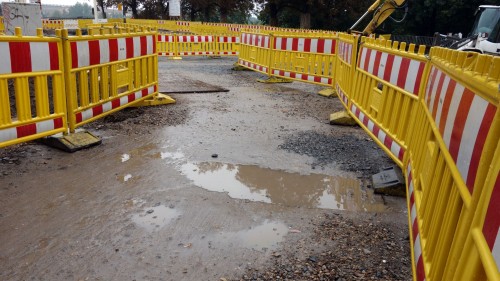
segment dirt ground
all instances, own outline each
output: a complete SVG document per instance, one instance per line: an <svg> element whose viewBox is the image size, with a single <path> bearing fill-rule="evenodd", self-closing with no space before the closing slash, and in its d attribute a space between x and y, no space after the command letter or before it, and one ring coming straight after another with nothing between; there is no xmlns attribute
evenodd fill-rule
<svg viewBox="0 0 500 281"><path fill-rule="evenodd" d="M343 107L337 98L324 98L316 94L320 87L297 82L286 84L262 84L254 81L264 76L255 72L230 70L236 58L191 58L176 62L161 58L159 65L160 88L170 92L201 92L208 89L227 89L229 92L170 94L178 102L174 105L124 110L88 125L86 129L103 139L102 145L70 154L32 142L0 150L0 280L344 280L411 280L406 199L374 195L369 180L372 174L393 163L360 128L328 125L329 114Z"/></svg>

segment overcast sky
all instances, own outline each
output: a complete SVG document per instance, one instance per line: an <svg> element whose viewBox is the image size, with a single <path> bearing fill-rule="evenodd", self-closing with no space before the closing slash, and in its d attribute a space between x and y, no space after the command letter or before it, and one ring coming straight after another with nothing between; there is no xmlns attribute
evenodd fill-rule
<svg viewBox="0 0 500 281"><path fill-rule="evenodd" d="M81 2L81 3L85 2L89 4L90 5L92 5L92 0L88 1L90 0L41 0L42 5L45 4L50 4L67 5L73 5L77 2Z"/></svg>

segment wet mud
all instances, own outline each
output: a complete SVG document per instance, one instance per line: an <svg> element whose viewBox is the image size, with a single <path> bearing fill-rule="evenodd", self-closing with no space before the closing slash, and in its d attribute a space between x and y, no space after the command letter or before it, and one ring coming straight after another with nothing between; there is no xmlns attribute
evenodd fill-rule
<svg viewBox="0 0 500 281"><path fill-rule="evenodd" d="M104 140L100 146L70 154L32 142L0 150L0 280L275 280L279 277L291 280L411 280L406 203L404 199L374 195L367 177L380 164L389 161L360 128L328 125L329 113L343 108L339 101L315 95L321 87L300 83L273 85L255 83L259 73L231 71L235 58L210 59L200 58L171 61L161 58L159 65L161 87L182 83L182 77L231 90L225 93L171 95L178 101L175 105L123 110L84 127Z"/></svg>

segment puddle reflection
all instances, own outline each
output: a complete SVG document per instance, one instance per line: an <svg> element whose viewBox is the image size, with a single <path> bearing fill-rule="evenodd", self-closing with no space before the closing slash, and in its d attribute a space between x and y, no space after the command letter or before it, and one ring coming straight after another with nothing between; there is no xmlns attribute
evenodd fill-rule
<svg viewBox="0 0 500 281"><path fill-rule="evenodd" d="M217 241L231 241L238 244L239 246L250 249L258 250L269 249L273 249L277 247L279 243L283 241L284 237L288 232L288 228L285 224L276 222L270 222L266 220L263 224L253 228L236 232L232 232L222 233L217 235L214 240Z"/></svg>
<svg viewBox="0 0 500 281"><path fill-rule="evenodd" d="M305 207L355 211L382 212L386 210L381 198L373 194L372 190L365 191L361 189L361 182L355 178L336 176L330 176L318 174L303 175L298 173L291 173L284 171L267 169L256 166L244 165L236 165L220 163L189 163L182 165L181 172L198 186L211 191L226 192L230 197L240 199L247 199L261 202L281 204L287 206L298 206Z"/></svg>

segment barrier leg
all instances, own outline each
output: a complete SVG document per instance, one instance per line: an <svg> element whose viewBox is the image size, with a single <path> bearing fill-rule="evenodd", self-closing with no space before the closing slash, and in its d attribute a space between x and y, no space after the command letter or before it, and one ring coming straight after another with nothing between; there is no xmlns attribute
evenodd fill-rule
<svg viewBox="0 0 500 281"><path fill-rule="evenodd" d="M318 92L319 95L327 97L334 97L338 96L336 92L333 88L329 87L331 88L326 88Z"/></svg>
<svg viewBox="0 0 500 281"><path fill-rule="evenodd" d="M270 76L266 79L257 79L257 82L264 83L291 83L294 81L290 79L281 78L272 76Z"/></svg>
<svg viewBox="0 0 500 281"><path fill-rule="evenodd" d="M158 93L149 98L144 100L131 106L131 107L135 107L154 106L172 104L176 102L174 99L167 95L159 93Z"/></svg>
<svg viewBox="0 0 500 281"><path fill-rule="evenodd" d="M353 126L357 124L357 123L347 111L341 111L333 113L330 116L330 124L332 125L336 125Z"/></svg>

